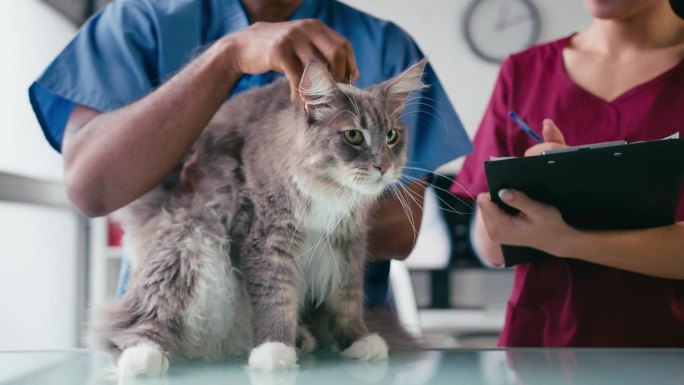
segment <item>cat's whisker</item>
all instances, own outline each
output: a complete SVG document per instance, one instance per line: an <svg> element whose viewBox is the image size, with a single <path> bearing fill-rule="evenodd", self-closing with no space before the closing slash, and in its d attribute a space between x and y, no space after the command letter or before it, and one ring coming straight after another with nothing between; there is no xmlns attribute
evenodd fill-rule
<svg viewBox="0 0 684 385"><path fill-rule="evenodd" d="M330 120L334 120L334 118L335 118L341 114L347 112L357 119L359 119L360 118L351 111L347 109L344 109L335 114L334 116L330 118Z"/></svg>
<svg viewBox="0 0 684 385"><path fill-rule="evenodd" d="M411 211L410 206L401 195L399 192L401 190L393 190L393 192L397 198L408 220L413 232L413 243L415 244L417 237L418 232L416 228L414 219ZM400 189L404 188L403 184Z"/></svg>
<svg viewBox="0 0 684 385"><path fill-rule="evenodd" d="M317 242L308 249L302 252L297 256L292 259L296 260L310 253L308 262L306 267L309 267L313 258L321 243L324 239L327 233L329 234L328 228L330 227L328 223L321 233L321 235ZM338 185L337 189L335 191L331 196L336 198L339 194L339 191L344 187L342 185ZM332 181L328 186L333 183ZM332 218L329 220L333 220Z"/></svg>
<svg viewBox="0 0 684 385"><path fill-rule="evenodd" d="M295 228L291 237L288 245L287 250L290 250L295 236L299 227L299 226L302 222L304 216L300 216L300 217L297 221ZM302 211L306 213L311 204L311 199L308 199ZM329 186L337 182L333 180L321 188L323 189L321 190L326 190Z"/></svg>
<svg viewBox="0 0 684 385"><path fill-rule="evenodd" d="M440 207L440 209L446 212L462 215L466 214L470 214L474 212L474 208L468 201L464 200L448 191L448 190L440 187L433 184L434 185L429 185L436 190L441 191L447 193L452 196L471 210L471 212L462 212L456 209L449 204L446 200L442 198L437 194L434 196L446 207ZM405 175L406 178L412 181L422 181L422 179L412 177Z"/></svg>
<svg viewBox="0 0 684 385"><path fill-rule="evenodd" d="M473 195L459 184L454 181L453 177L431 170L424 168L412 166L404 166L404 169L411 170L419 171L433 174L443 178L448 179L460 186L470 198L474 201L477 199ZM413 181L419 180L420 178L413 177L409 175L404 175L404 177ZM431 185L435 188L441 191L450 192L447 190L434 185ZM467 202L461 200L462 203L467 204Z"/></svg>
<svg viewBox="0 0 684 385"><path fill-rule="evenodd" d="M434 102L434 100L429 98L423 97L417 96L419 97L413 97L409 99L402 105L393 111L391 115L393 118L396 117L397 112L406 112L406 107L414 105L418 105L428 107L441 114L441 112L435 106L425 102L421 99L425 99ZM420 98L421 100L415 101Z"/></svg>
<svg viewBox="0 0 684 385"><path fill-rule="evenodd" d="M398 110L403 107L415 101L416 100L425 100L430 101L434 103L436 103L435 99L422 95L415 95L417 96L412 96L407 99L403 104L393 111L392 116Z"/></svg>
<svg viewBox="0 0 684 385"><path fill-rule="evenodd" d="M350 194L349 189L340 185L334 196L339 203L335 203L335 207L339 204L344 204L348 195ZM334 230L335 227L339 224L341 220L343 220L344 216L340 216L340 218L336 218L333 216L331 216L327 225L326 226L325 232L329 237ZM343 196L341 198L339 197L340 193L338 192L343 188L342 192ZM334 221L336 223L331 223Z"/></svg>
<svg viewBox="0 0 684 385"><path fill-rule="evenodd" d="M415 203L421 207L422 207L422 203L423 197L417 192L412 190L407 186L401 183L398 183L392 186L393 191L394 190L401 190L405 192Z"/></svg>
<svg viewBox="0 0 684 385"><path fill-rule="evenodd" d="M308 269L318 249L324 239L330 249L333 260L333 262L338 273L337 278L339 281L341 271L339 265L339 263L330 242L330 237L334 231L345 218L343 215L331 226L326 226L326 228L321 234L321 236L314 246L302 254L304 255L311 251L307 265ZM341 203L346 202L349 195L354 193L347 188L345 188L342 193L343 196L339 199ZM339 190L343 187L340 185L333 196L334 198L338 198L340 195ZM359 198L357 197L351 205L354 207L358 204ZM296 258L302 257L300 256Z"/></svg>
<svg viewBox="0 0 684 385"><path fill-rule="evenodd" d="M410 209L410 205L405 201L405 197L401 196L400 190L396 190L395 193L405 215L412 229L413 237L413 243L415 243L417 236L418 231L416 228L415 221L412 213Z"/></svg>
<svg viewBox="0 0 684 385"><path fill-rule="evenodd" d="M423 205L424 197L418 192L411 190L408 186L402 185L400 187L403 192L405 192L407 197L411 198L413 202L417 204L422 209Z"/></svg>
<svg viewBox="0 0 684 385"><path fill-rule="evenodd" d="M341 277L341 273L338 261L331 243L330 242L330 236L328 236L327 238L326 236L327 243L332 256L335 267L336 270L338 274L337 273L336 277L338 281L337 283L339 286Z"/></svg>
<svg viewBox="0 0 684 385"><path fill-rule="evenodd" d="M441 121L443 129L447 134L449 131L446 121L438 110L439 116L429 111L423 110L412 110L410 111L406 111L396 118L398 119L402 119L409 116L416 116L420 119L421 118L425 118L420 114L426 114L440 121Z"/></svg>
<svg viewBox="0 0 684 385"><path fill-rule="evenodd" d="M406 106L407 106L412 102L417 99L420 99L420 96L415 96L417 97L412 97L408 99L402 104L400 105L394 110L393 109L392 113L390 114L393 119L398 112L403 112Z"/></svg>
<svg viewBox="0 0 684 385"><path fill-rule="evenodd" d="M358 102L356 99L356 98L352 93L351 98L358 116L362 115L361 114Z"/></svg>
<svg viewBox="0 0 684 385"><path fill-rule="evenodd" d="M360 119L360 112L357 102L353 96L345 92L342 92L347 98L354 108L356 112L356 116L355 114L356 119Z"/></svg>
<svg viewBox="0 0 684 385"><path fill-rule="evenodd" d="M468 208L473 209L468 202L452 194L447 190L435 185L430 185L433 189L444 192L449 194L462 203L468 207ZM436 198L446 206L454 211L446 210L446 211L455 213L460 214L465 214L458 211L452 207L442 198L436 194ZM409 176L405 176L410 180L417 181L423 181L419 178L413 178Z"/></svg>

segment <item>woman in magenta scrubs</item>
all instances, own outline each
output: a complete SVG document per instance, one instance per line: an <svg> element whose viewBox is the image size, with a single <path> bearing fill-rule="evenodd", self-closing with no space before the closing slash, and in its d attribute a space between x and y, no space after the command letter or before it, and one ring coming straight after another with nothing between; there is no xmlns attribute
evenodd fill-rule
<svg viewBox="0 0 684 385"><path fill-rule="evenodd" d="M482 164L492 156L530 156L548 148L616 140L636 141L657 139L684 132L684 20L672 11L682 4L665 0L585 0L585 6L594 18L588 29L509 57L502 65L494 91L474 141L476 152L468 157L452 188L456 195L478 194L477 211L471 233L474 247L491 265L500 266L503 262L500 244L524 245L543 250L560 257L550 261L525 263L515 266L515 282L508 305L505 325L498 343L503 346L531 346L684 347L684 193L680 196L675 225L646 230L624 231L583 231L567 226L556 208L531 200L519 191L503 190L498 193L508 204L521 210L518 216L507 215L491 202ZM534 126L543 128L544 143L538 144L507 117L510 111L516 111Z"/></svg>

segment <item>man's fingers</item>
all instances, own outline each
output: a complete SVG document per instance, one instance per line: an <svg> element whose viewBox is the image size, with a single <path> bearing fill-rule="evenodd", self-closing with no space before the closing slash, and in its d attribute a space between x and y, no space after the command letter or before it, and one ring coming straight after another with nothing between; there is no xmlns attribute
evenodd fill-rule
<svg viewBox="0 0 684 385"><path fill-rule="evenodd" d="M313 46L319 49L319 50L325 58L324 62L328 64L329 69L334 79L339 81L344 79L346 68L345 51L344 53L343 46L344 38L340 36L334 31L325 26L321 26L319 33L312 36Z"/></svg>
<svg viewBox="0 0 684 385"><path fill-rule="evenodd" d="M349 74L350 82L358 80L360 74L357 65L353 48L349 41L345 46L347 53L346 57L347 61L346 66L348 74Z"/></svg>
<svg viewBox="0 0 684 385"><path fill-rule="evenodd" d="M257 23L250 27L239 35L244 40L240 46L245 58L238 67L243 73L260 73L270 70L283 71L288 78L291 89L291 100L296 100L298 93L298 89L304 68L309 62L315 60L327 65L333 77L338 81L347 81L356 79L358 72L352 48L348 40L318 20L309 19L282 23Z"/></svg>
<svg viewBox="0 0 684 385"><path fill-rule="evenodd" d="M304 67L298 56L294 52L284 53L281 59L280 67L289 81L290 87L290 98L292 102L296 101L299 93L298 90L301 80Z"/></svg>
<svg viewBox="0 0 684 385"><path fill-rule="evenodd" d="M331 73L336 81L348 81L350 77L354 77L357 71L353 50L349 41L344 37L325 25L321 25L321 33L312 37L314 45L321 51L326 58L326 61L330 66Z"/></svg>
<svg viewBox="0 0 684 385"><path fill-rule="evenodd" d="M296 54L302 64L303 68L310 62L315 61L327 65L328 63L327 58L317 48L317 47L307 42L307 44L303 44L295 48Z"/></svg>

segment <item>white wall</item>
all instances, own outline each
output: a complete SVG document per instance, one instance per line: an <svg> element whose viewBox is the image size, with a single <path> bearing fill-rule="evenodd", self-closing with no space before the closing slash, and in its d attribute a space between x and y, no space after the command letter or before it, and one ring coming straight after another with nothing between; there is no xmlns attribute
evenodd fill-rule
<svg viewBox="0 0 684 385"><path fill-rule="evenodd" d="M2 57L0 64L0 157L0 170L47 179L62 180L61 157L49 146L42 133L31 109L28 97L28 87L54 57L67 43L75 31L74 26L57 14L48 6L37 0L0 0L0 50Z"/></svg>
<svg viewBox="0 0 684 385"><path fill-rule="evenodd" d="M76 244L76 216L70 211L0 202L0 350L69 348L75 346L78 336L77 309ZM0 124L0 170L13 173L54 180L62 180L61 158L46 142L31 110L27 90L29 85L68 41L76 29L39 0L0 0Z"/></svg>

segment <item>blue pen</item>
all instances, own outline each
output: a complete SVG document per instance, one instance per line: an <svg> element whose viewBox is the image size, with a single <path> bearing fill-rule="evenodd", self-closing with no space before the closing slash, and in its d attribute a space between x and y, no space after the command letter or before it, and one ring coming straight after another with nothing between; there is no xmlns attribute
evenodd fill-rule
<svg viewBox="0 0 684 385"><path fill-rule="evenodd" d="M520 128L537 142L540 143L544 142L543 138L542 138L524 121L513 111L512 110L509 114L510 118L516 122Z"/></svg>

